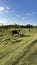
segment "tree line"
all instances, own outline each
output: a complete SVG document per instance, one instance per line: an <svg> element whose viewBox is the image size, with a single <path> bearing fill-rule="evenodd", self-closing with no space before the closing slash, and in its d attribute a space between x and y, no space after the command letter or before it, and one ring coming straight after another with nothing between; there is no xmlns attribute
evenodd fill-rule
<svg viewBox="0 0 37 65"><path fill-rule="evenodd" d="M5 25L1 26L0 25L0 29L5 28L3 29L12 28L37 28L37 26L29 25L31 24L23 25L19 25L15 24L13 25L9 25L3 26Z"/></svg>

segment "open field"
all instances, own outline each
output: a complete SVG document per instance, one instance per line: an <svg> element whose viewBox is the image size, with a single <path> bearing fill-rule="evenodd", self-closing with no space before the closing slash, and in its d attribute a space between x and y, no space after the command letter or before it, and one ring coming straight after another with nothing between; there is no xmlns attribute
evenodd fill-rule
<svg viewBox="0 0 37 65"><path fill-rule="evenodd" d="M4 29L0 31L0 65L37 65L37 28L32 28L30 32L28 28L19 28L20 30L19 34L21 35L17 35L17 34L13 36L11 33L11 31L15 28L11 28L4 30Z"/></svg>

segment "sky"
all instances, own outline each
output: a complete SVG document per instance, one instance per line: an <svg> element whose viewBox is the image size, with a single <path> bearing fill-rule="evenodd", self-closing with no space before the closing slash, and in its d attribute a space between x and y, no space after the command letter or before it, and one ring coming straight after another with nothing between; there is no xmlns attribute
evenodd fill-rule
<svg viewBox="0 0 37 65"><path fill-rule="evenodd" d="M4 24L2 25L15 24L25 25L29 24L33 25L37 25L37 0L0 0L0 25Z"/></svg>

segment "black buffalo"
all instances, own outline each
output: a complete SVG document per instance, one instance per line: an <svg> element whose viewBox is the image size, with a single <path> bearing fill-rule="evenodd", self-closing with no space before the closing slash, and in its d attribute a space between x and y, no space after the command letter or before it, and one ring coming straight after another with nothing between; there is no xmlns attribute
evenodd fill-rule
<svg viewBox="0 0 37 65"><path fill-rule="evenodd" d="M20 33L16 30L13 30L12 32L13 36L14 34L18 34Z"/></svg>

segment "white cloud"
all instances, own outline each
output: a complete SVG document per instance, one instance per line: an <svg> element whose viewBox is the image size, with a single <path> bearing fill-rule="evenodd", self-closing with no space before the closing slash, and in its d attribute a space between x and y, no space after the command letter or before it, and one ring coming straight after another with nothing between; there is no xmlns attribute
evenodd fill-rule
<svg viewBox="0 0 37 65"><path fill-rule="evenodd" d="M21 20L25 20L27 18L22 16L20 18Z"/></svg>
<svg viewBox="0 0 37 65"><path fill-rule="evenodd" d="M4 10L4 13L8 13L10 12L6 10L5 12Z"/></svg>
<svg viewBox="0 0 37 65"><path fill-rule="evenodd" d="M35 14L35 12L28 12L23 14L31 16Z"/></svg>
<svg viewBox="0 0 37 65"><path fill-rule="evenodd" d="M0 11L4 11L5 8L0 6Z"/></svg>
<svg viewBox="0 0 37 65"><path fill-rule="evenodd" d="M16 15L16 17L22 20L25 20L27 18L25 17L20 15Z"/></svg>
<svg viewBox="0 0 37 65"><path fill-rule="evenodd" d="M4 13L8 13L10 9L9 7L0 6L0 14L1 12Z"/></svg>
<svg viewBox="0 0 37 65"><path fill-rule="evenodd" d="M30 12L32 13L27 13L27 15L34 15L34 12Z"/></svg>
<svg viewBox="0 0 37 65"><path fill-rule="evenodd" d="M10 10L10 8L8 7L5 8L8 10Z"/></svg>
<svg viewBox="0 0 37 65"><path fill-rule="evenodd" d="M20 15L16 14L16 17L20 17Z"/></svg>

